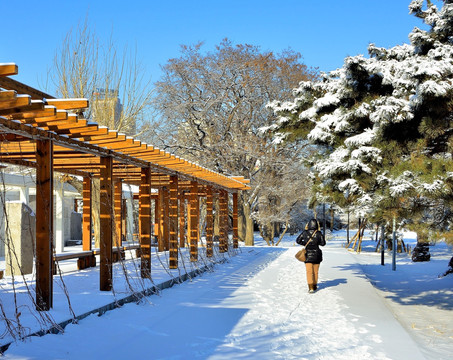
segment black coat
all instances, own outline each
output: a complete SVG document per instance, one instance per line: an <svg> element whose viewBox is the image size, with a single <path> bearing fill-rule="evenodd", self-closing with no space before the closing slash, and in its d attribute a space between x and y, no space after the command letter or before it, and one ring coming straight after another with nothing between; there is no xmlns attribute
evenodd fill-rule
<svg viewBox="0 0 453 360"><path fill-rule="evenodd" d="M307 246L306 247L307 252L306 255L306 263L312 263L317 264L321 263L323 259L322 255L322 251L318 246L324 246L326 243L323 235L321 231L317 230L309 229L310 230L305 230L297 237L296 242L300 245ZM309 240L311 236L312 239L308 245L306 245Z"/></svg>

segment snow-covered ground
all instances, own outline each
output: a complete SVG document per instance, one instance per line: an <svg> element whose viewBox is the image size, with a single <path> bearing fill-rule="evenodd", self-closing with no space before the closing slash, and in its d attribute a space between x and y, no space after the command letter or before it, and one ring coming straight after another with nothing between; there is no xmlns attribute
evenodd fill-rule
<svg viewBox="0 0 453 360"><path fill-rule="evenodd" d="M344 232L337 232L332 235L324 249L324 261L321 266L319 290L314 294L307 294L304 266L293 257L300 247L294 245L295 236L286 236L280 247L266 247L258 238L256 247L241 247L236 256L226 257L227 261L193 279L146 298L138 304L128 304L99 316L91 315L75 324L68 324L63 335L50 334L13 343L5 353L5 359L127 359L134 358L157 359L419 359L450 359L453 352L453 275L437 278L445 270L452 251L444 243L431 247L432 260L426 263L412 263L406 254L398 255L396 272L391 270L391 254L386 254L386 266L380 266L380 256L372 251L376 244L370 240L365 243L361 255L344 249ZM113 295L97 292L98 272L94 269L66 274L65 279L74 312L80 314L110 301ZM56 286L54 309L51 313L56 322L69 317L64 297ZM127 282L115 278L116 297L126 294ZM171 276L167 272L155 270L153 278L155 284ZM0 296L4 296L8 284L2 279ZM2 298L3 307L7 304Z"/></svg>

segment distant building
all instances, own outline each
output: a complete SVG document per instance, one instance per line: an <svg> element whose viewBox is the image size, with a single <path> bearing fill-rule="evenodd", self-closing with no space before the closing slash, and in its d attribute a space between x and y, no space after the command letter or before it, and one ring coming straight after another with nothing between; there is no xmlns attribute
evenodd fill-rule
<svg viewBox="0 0 453 360"><path fill-rule="evenodd" d="M118 95L118 90L98 88L93 93L93 100L91 105L93 113L93 120L99 124L109 127L111 129L118 129L123 132L131 133L129 125L125 130L120 129L125 125L120 123L123 110L123 106ZM133 124L133 131L135 134L135 124Z"/></svg>

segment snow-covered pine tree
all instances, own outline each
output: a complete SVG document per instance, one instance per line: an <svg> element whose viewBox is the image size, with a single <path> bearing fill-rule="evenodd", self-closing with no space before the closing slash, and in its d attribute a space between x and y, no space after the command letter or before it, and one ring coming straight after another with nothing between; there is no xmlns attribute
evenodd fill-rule
<svg viewBox="0 0 453 360"><path fill-rule="evenodd" d="M279 115L279 121L269 128L275 133L276 142L304 137L320 150L309 159L317 192L334 199L337 205L354 207L356 211L377 221L397 217L420 228L420 222L433 229L442 230L448 229L452 220L450 215L453 196L453 163L451 157L453 141L453 1L446 1L440 10L429 1L425 5L423 0L413 0L409 6L410 12L424 21L430 30L415 28L409 35L410 43L387 49L371 44L368 49L369 57L357 56L345 58L343 68L322 75L322 80L317 82L302 82L294 92L294 100L283 103L276 101L268 105Z"/></svg>

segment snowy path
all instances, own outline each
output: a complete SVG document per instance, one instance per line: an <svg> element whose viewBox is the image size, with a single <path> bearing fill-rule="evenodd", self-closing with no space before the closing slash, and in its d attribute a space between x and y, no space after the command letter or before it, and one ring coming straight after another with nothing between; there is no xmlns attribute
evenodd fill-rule
<svg viewBox="0 0 453 360"><path fill-rule="evenodd" d="M256 247L243 249L241 253L225 264L217 266L215 272L207 273L188 282L163 291L161 296L150 297L148 303L138 305L130 304L99 317L94 315L82 320L79 325L68 325L64 335L49 335L11 346L4 359L96 359L100 358L117 359L141 358L156 359L349 359L424 359L415 343L394 317L374 288L362 274L354 256L332 242L325 249L325 261L321 264L319 292L308 295L303 264L294 259L297 247L279 248Z"/></svg>

